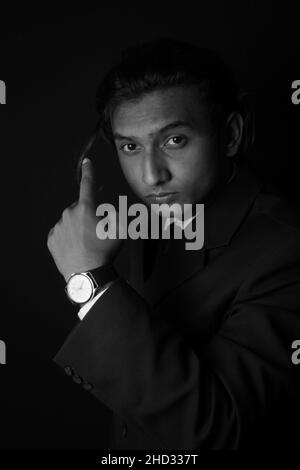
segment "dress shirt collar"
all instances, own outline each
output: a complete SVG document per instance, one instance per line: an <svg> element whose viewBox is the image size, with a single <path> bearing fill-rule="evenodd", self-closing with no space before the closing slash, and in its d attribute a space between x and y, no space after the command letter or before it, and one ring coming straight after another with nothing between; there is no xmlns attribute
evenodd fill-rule
<svg viewBox="0 0 300 470"><path fill-rule="evenodd" d="M175 217L173 219L172 217L166 218L164 228L165 232L173 221L176 226L179 226L183 231L191 222L200 212L201 211L197 211L195 215L188 217L184 220L179 219ZM233 165L231 174L226 184L229 184L234 178L239 170L237 164L233 161L232 160Z"/></svg>

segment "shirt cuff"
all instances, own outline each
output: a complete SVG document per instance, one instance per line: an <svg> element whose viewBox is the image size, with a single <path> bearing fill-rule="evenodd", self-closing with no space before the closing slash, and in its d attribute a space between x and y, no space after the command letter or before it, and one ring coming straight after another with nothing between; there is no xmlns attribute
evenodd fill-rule
<svg viewBox="0 0 300 470"><path fill-rule="evenodd" d="M113 280L108 283L105 286L93 299L89 301L79 310L78 315L79 319L82 320L91 308L101 296L115 281L116 280Z"/></svg>

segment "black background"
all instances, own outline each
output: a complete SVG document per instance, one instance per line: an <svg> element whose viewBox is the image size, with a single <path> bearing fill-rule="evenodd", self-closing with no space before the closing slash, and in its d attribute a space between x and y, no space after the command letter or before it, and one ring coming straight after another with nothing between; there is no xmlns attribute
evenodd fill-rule
<svg viewBox="0 0 300 470"><path fill-rule="evenodd" d="M300 16L293 2L285 2L275 8L273 1L217 1L205 2L156 5L151 3L108 5L65 12L46 7L36 9L16 6L15 11L0 14L0 79L7 83L7 104L0 107L1 200L1 262L3 277L1 293L0 338L7 344L7 364L0 367L0 448L107 448L106 435L109 411L90 395L72 382L51 360L77 321L76 311L65 297L63 278L58 272L46 246L48 232L61 216L63 209L76 200L78 195L75 173L76 158L96 122L95 93L98 82L118 57L121 48L138 41L149 40L162 35L188 41L218 50L248 91L252 92L257 116L257 136L249 164L292 202L300 203L299 170L300 147L299 128L300 107L291 103L291 82L300 78L299 69L300 51L299 36ZM94 150L99 184L105 181L107 194L126 193L127 189L114 152L101 141ZM300 423L291 423L296 433Z"/></svg>

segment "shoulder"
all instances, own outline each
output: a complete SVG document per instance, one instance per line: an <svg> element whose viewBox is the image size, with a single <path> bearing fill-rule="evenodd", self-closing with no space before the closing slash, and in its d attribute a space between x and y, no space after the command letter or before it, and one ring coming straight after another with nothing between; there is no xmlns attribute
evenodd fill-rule
<svg viewBox="0 0 300 470"><path fill-rule="evenodd" d="M295 203L280 195L270 191L264 183L260 182L259 189L251 203L231 241L229 251L237 262L242 265L242 270L248 274L253 273L257 273L262 271L266 273L271 271L280 270L285 266L297 265L300 266L300 207Z"/></svg>
<svg viewBox="0 0 300 470"><path fill-rule="evenodd" d="M277 194L271 193L262 188L255 200L245 224L241 231L241 236L240 240L244 248L248 253L249 266L256 272L259 270L280 269L284 266L289 266L294 265L300 266L300 207L291 201Z"/></svg>
<svg viewBox="0 0 300 470"><path fill-rule="evenodd" d="M263 189L258 195L252 210L253 215L260 215L265 217L265 221L269 223L270 228L274 229L276 226L286 232L286 234L296 238L300 237L300 205L288 199L276 194L268 192Z"/></svg>

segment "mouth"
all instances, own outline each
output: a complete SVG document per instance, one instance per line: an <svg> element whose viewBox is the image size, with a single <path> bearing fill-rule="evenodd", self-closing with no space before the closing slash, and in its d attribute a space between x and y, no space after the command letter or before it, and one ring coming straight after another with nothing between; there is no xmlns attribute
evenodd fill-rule
<svg viewBox="0 0 300 470"><path fill-rule="evenodd" d="M146 196L148 202L149 201L151 203L165 203L170 202L174 200L174 196L178 193L172 192L162 192L157 194L153 193Z"/></svg>

